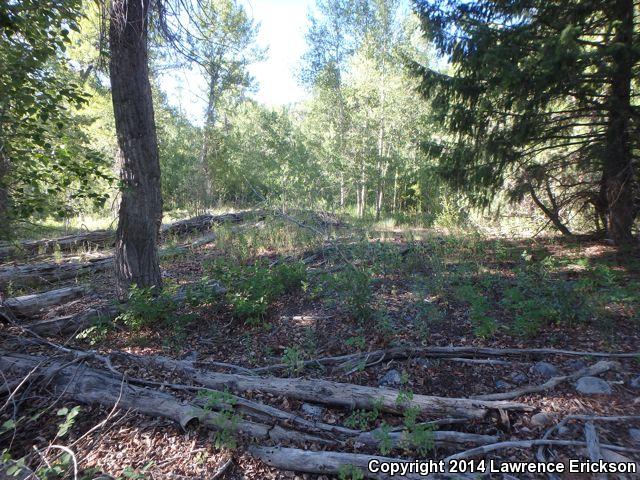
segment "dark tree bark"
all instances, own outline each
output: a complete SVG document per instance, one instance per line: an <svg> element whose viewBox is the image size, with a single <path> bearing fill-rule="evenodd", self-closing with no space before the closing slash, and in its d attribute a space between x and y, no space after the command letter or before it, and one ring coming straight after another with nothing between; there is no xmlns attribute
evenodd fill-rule
<svg viewBox="0 0 640 480"><path fill-rule="evenodd" d="M635 217L634 194L635 178L632 160L632 148L630 138L631 98L631 85L634 60L633 45L633 15L634 7L633 0L617 0L610 5L611 18L616 21L614 43L618 45L613 55L610 90L609 116L606 134L606 145L604 155L604 168L603 177L606 183L607 211L607 234L619 245L633 243L632 228Z"/></svg>
<svg viewBox="0 0 640 480"><path fill-rule="evenodd" d="M0 239L5 240L9 239L11 235L10 222L9 200L8 189L8 182L9 164L8 160L2 152L0 152Z"/></svg>
<svg viewBox="0 0 640 480"><path fill-rule="evenodd" d="M123 185L116 238L115 255L118 294L122 297L133 283L141 287L162 286L158 257L157 244L162 215L162 201L160 183L160 168L148 65L147 41L149 0L113 0L111 5L109 34L110 52L110 76L116 129L122 165L121 178Z"/></svg>

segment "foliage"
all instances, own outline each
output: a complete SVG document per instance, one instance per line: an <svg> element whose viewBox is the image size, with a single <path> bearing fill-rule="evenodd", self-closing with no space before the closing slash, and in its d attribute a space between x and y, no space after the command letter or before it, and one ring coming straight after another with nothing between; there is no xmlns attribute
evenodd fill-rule
<svg viewBox="0 0 640 480"><path fill-rule="evenodd" d="M122 307L122 311L117 318L130 328L137 330L160 323L164 323L168 321L174 313L176 309L176 305L170 294L167 290L159 292L153 287L141 288L133 284L128 293L127 303Z"/></svg>
<svg viewBox="0 0 640 480"><path fill-rule="evenodd" d="M285 293L292 293L300 289L306 277L306 267L301 263L290 263L280 262L276 265L271 267L266 261L257 261L250 265L242 265L223 259L218 259L207 266L213 277L218 278L227 291L225 298L230 305L234 316L252 325L260 325L265 320L269 308L272 302Z"/></svg>
<svg viewBox="0 0 640 480"><path fill-rule="evenodd" d="M529 197L564 235L570 233L565 224L569 214L591 210L594 226L605 224L614 239L622 243L631 241L631 228L638 209L634 207L638 177L632 168L638 152L637 136L631 134L637 126L635 99L637 84L634 80L640 63L633 20L636 7L630 0L611 3L580 0L569 2L530 1L446 0L438 2L415 0L415 6L420 15L425 34L439 52L451 61L445 69L415 62L415 70L422 81L421 90L433 108L435 119L448 131L445 137L425 140L425 151L439 161L438 171L454 188L463 190L476 205L486 206L505 189L513 202Z"/></svg>
<svg viewBox="0 0 640 480"><path fill-rule="evenodd" d="M223 448L234 449L238 446L235 436L237 425L241 418L239 414L234 414L234 407L238 401L230 393L212 390L202 390L198 392L198 398L204 402L201 418L203 420L212 422L216 428L214 440L214 444L216 448ZM217 411L212 421L210 415L212 411Z"/></svg>
<svg viewBox="0 0 640 480"><path fill-rule="evenodd" d="M71 111L89 101L80 86L78 78L66 63L63 54L69 43L70 30L78 30L80 2L76 0L68 2L28 1L4 3L0 6L0 86L3 93L0 107L0 236L10 236L9 223L26 220L36 215L72 216L86 202L99 207L106 199L106 194L95 187L94 182L111 179L103 156L89 146L90 140L80 126L81 119L74 117Z"/></svg>

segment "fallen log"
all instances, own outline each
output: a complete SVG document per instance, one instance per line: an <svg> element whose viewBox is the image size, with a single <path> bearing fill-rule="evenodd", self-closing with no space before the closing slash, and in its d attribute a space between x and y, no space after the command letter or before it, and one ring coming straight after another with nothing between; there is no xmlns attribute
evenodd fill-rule
<svg viewBox="0 0 640 480"><path fill-rule="evenodd" d="M102 305L77 314L70 315L49 319L41 320L23 325L25 329L38 335L49 336L70 333L77 333L87 328L102 322L109 322L115 319L122 310L124 306L106 305ZM172 298L174 302L183 302L191 285L185 285L178 290ZM215 282L211 282L205 287L211 289L213 294L221 294L225 292L225 289Z"/></svg>
<svg viewBox="0 0 640 480"><path fill-rule="evenodd" d="M14 243L4 243L0 245L0 260L16 254L23 253L28 255L32 255L40 253L51 253L57 249L62 252L66 252L84 248L109 247L114 245L115 239L115 233L111 230L97 230L50 239L32 240Z"/></svg>
<svg viewBox="0 0 640 480"><path fill-rule="evenodd" d="M475 347L459 346L439 347L433 346L431 347L398 347L385 350L381 350L314 359L308 360L300 363L300 368L325 367L333 367L344 371L348 371L356 367L363 361L379 363L383 361L430 357L435 358L457 358L483 356L489 357L539 355L578 356L606 358L636 358L640 356L640 352L600 352L576 351L547 348L531 348L527 349ZM277 371L289 368L288 364L282 363L253 369L254 373L264 373Z"/></svg>
<svg viewBox="0 0 640 480"><path fill-rule="evenodd" d="M84 248L90 249L112 247L115 243L115 232L111 230L96 230L49 239L33 240L12 243L4 242L0 244L0 260L22 253L28 255L52 253L56 250L63 252L69 252ZM180 235L208 230L215 225L226 223L240 223L253 215L263 216L262 212L248 211L218 215L207 214L165 225L161 229L161 236Z"/></svg>
<svg viewBox="0 0 640 480"><path fill-rule="evenodd" d="M24 287L37 285L45 283L52 284L92 272L102 272L111 270L114 265L114 260L112 256L92 259L85 262L72 261L63 263L49 262L33 264L6 266L0 269L0 287L4 287L10 284L16 287Z"/></svg>
<svg viewBox="0 0 640 480"><path fill-rule="evenodd" d="M255 390L273 394L282 395L315 403L331 405L351 409L371 409L377 406L388 412L401 413L409 407L417 408L422 414L434 416L449 416L469 418L485 418L491 411L504 410L529 411L534 408L521 403L509 402L496 402L469 399L416 395L406 402L402 402L398 391L384 388L376 388L316 379L262 377L204 371L195 368L192 363L158 356L145 358L127 355L127 359L148 367L154 366L180 372L194 381L206 387L218 390L228 388L235 392L251 391Z"/></svg>
<svg viewBox="0 0 640 480"><path fill-rule="evenodd" d="M584 368L569 375L553 377L543 384L537 385L526 386L522 388L507 392L482 395L475 396L474 398L489 400L510 400L523 395L545 391L553 388L562 383L580 378L584 376L593 376L601 374L610 370L619 370L620 364L614 361L600 361L593 365Z"/></svg>
<svg viewBox="0 0 640 480"><path fill-rule="evenodd" d="M51 306L56 305L70 301L85 295L87 291L86 287L77 286L58 289L40 293L10 298L3 301L2 305L10 310L17 315L27 317L39 314L44 309Z"/></svg>
<svg viewBox="0 0 640 480"><path fill-rule="evenodd" d="M248 454L263 461L270 466L284 470L330 475L337 475L344 472L344 469L357 469L367 478L379 480L387 480L391 478L400 478L399 473L392 477L388 474L371 472L368 467L370 462L407 464L407 466L415 464L415 460L410 460L369 455L327 451L311 451L293 448L277 447L268 447L253 445L246 450ZM401 478L413 480L422 480L427 479L431 480L455 478L476 478L459 473L455 474L435 473L423 476L418 472L405 473Z"/></svg>
<svg viewBox="0 0 640 480"><path fill-rule="evenodd" d="M218 215L204 214L191 218L174 222L161 228L161 236L165 238L169 236L182 235L209 230L214 226L226 223L240 223L245 221L249 218L257 217L261 218L265 216L262 212L249 210L247 211L235 212Z"/></svg>
<svg viewBox="0 0 640 480"><path fill-rule="evenodd" d="M257 439L279 442L311 442L322 444L334 445L335 441L274 425L266 425L237 418L232 419L225 415L202 408L194 404L182 402L169 393L147 389L127 384L123 379L118 379L108 373L90 368L85 365L59 360L13 353L1 353L0 358L0 367L5 375L10 373L22 375L38 367L38 377L45 380L48 387L57 395L87 404L98 404L108 407L117 406L124 409L133 409L143 414L167 418L176 422L185 428L195 421L215 430L224 430Z"/></svg>

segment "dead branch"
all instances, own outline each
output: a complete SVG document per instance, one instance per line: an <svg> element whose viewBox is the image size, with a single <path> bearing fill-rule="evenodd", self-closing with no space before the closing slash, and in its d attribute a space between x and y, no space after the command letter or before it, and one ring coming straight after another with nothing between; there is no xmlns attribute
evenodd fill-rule
<svg viewBox="0 0 640 480"><path fill-rule="evenodd" d="M488 400L506 400L513 399L526 394L537 393L551 389L564 382L574 380L584 376L592 376L600 374L610 370L616 370L620 368L620 363L613 361L600 361L593 365L582 369L569 375L553 377L543 384L539 385L528 386L508 392L480 395L472 398Z"/></svg>

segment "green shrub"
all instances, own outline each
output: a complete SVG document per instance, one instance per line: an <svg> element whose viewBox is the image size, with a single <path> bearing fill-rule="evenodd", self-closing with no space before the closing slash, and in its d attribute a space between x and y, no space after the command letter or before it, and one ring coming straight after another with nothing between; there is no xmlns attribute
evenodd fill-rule
<svg viewBox="0 0 640 480"><path fill-rule="evenodd" d="M123 309L117 319L121 321L131 329L138 330L144 327L167 321L175 311L177 307L170 294L165 291L158 293L154 287L146 288L140 288L134 284L131 288L128 294L128 302L121 308Z"/></svg>

